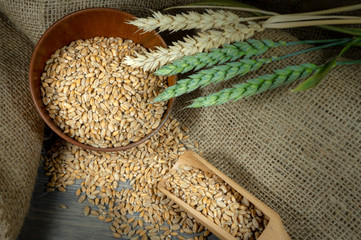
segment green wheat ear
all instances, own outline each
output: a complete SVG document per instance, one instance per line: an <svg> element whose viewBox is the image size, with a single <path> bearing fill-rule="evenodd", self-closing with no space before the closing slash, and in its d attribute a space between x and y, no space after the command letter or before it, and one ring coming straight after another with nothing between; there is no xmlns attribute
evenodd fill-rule
<svg viewBox="0 0 361 240"><path fill-rule="evenodd" d="M243 59L237 62L230 62L223 65L216 66L209 69L205 69L198 72L189 76L188 78L177 81L175 85L167 88L153 100L154 102L163 101L179 96L183 94L188 93L200 87L204 87L212 83L218 83L232 78L237 75L241 76L251 71L254 71L258 69L264 64L273 61L273 59L259 59L255 60L251 59Z"/></svg>
<svg viewBox="0 0 361 240"><path fill-rule="evenodd" d="M211 94L207 96L198 98L192 101L192 104L187 107L192 108L206 107L223 104L229 101L236 101L242 98L254 95L270 89L273 89L285 84L288 84L296 80L304 78L317 70L321 67L311 63L307 63L295 66L289 66L283 69L274 70L275 74L269 74L260 76L254 79L247 80L246 82L234 85L231 88L227 88L215 93Z"/></svg>
<svg viewBox="0 0 361 240"><path fill-rule="evenodd" d="M173 75L180 73L184 73L188 72L192 70L198 70L205 67L208 68L216 64L222 64L228 61L234 61L241 58L247 59L253 56L258 56L264 53L273 47L283 46L287 43L282 41L276 42L267 39L261 40L257 40L251 39L246 42L241 41L232 44L224 45L223 48L215 49L211 49L209 53L199 53L192 56L186 56L179 60L174 61L170 64L162 67L155 72L155 74L160 75L164 75L168 76Z"/></svg>

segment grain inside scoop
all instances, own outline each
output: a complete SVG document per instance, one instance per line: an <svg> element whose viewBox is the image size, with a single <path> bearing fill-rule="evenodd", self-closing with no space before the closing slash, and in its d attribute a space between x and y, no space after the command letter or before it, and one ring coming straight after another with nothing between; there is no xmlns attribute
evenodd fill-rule
<svg viewBox="0 0 361 240"><path fill-rule="evenodd" d="M263 212L260 214L266 223L265 227L259 236L256 239L263 240L286 240L290 239L282 223L280 216L274 211L246 190L225 175L200 156L192 151L187 151L182 155L166 177L158 185L159 190L165 194L177 204L212 232L218 237L223 240L232 240L237 238L223 227L221 225L217 218L212 218L217 220L212 222L211 217L207 216L200 210L199 205L192 206L178 197L176 195L169 191L171 185L175 185L173 180L171 184L166 182L174 177L178 172L187 171L192 169L193 173L198 174L203 171L206 174L210 174L209 176L215 175L227 185L234 189L235 196L239 194L243 197L247 204L249 200L250 206L254 207L253 212ZM238 232L242 232L240 229Z"/></svg>

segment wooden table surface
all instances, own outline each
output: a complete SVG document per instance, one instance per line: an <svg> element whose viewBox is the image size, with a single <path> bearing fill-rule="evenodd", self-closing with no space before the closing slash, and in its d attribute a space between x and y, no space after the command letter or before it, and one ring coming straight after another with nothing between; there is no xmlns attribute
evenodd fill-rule
<svg viewBox="0 0 361 240"><path fill-rule="evenodd" d="M79 187L79 183L68 187L66 192L61 192L57 191L53 192L45 192L45 185L48 181L48 177L44 175L44 171L40 165L29 212L25 220L24 225L20 234L17 240L79 240L83 239L92 240L114 240L112 233L109 227L112 223L106 223L93 216L84 216L83 211L83 207L90 204L86 201L78 204L75 194L76 189ZM58 206L61 204L68 206L68 209L63 209ZM208 239L214 240L218 239L214 236L210 236ZM171 239L178 239L176 236ZM191 235L183 235L186 236L191 237Z"/></svg>
<svg viewBox="0 0 361 240"><path fill-rule="evenodd" d="M30 207L21 232L17 240L65 240L86 239L90 240L105 239L113 239L111 230L109 228L110 223L105 223L99 220L94 216L84 216L83 211L83 207L90 204L86 201L79 203L77 202L77 198L74 193L79 186L80 185L76 184L68 187L66 192L61 192L57 191L53 192L45 192L45 185L49 178L44 174L44 170L40 166L38 173L38 177L36 182ZM68 206L68 209L63 209L58 206L61 204Z"/></svg>

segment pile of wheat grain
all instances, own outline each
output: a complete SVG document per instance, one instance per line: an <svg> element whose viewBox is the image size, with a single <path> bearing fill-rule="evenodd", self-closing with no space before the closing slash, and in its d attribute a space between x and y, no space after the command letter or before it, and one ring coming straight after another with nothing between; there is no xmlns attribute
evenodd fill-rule
<svg viewBox="0 0 361 240"><path fill-rule="evenodd" d="M157 134L137 147L124 151L108 153L99 152L82 149L69 143L59 142L55 144L49 154L49 158L45 160L45 167L49 180L47 191L66 191L67 186L75 184L77 180L81 181L80 187L76 192L79 202L89 201L89 205L84 208L84 214L97 216L100 220L111 223L110 228L115 238L128 237L135 239L169 239L173 236L178 236L179 240L194 237L186 234L199 234L195 238L200 240L210 234L203 226L198 223L178 206L159 191L157 187L158 183L170 170L179 156L186 150L181 141L187 138L181 130L177 121L169 119ZM129 188L119 187L120 183L129 183Z"/></svg>

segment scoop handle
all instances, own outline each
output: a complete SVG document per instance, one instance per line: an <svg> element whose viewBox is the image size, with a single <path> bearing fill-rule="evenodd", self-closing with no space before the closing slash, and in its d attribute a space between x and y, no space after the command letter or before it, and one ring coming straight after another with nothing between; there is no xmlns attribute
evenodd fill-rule
<svg viewBox="0 0 361 240"><path fill-rule="evenodd" d="M267 226L258 239L259 240L291 240L290 236L288 234L285 229L279 216L272 216L271 220L267 225Z"/></svg>

